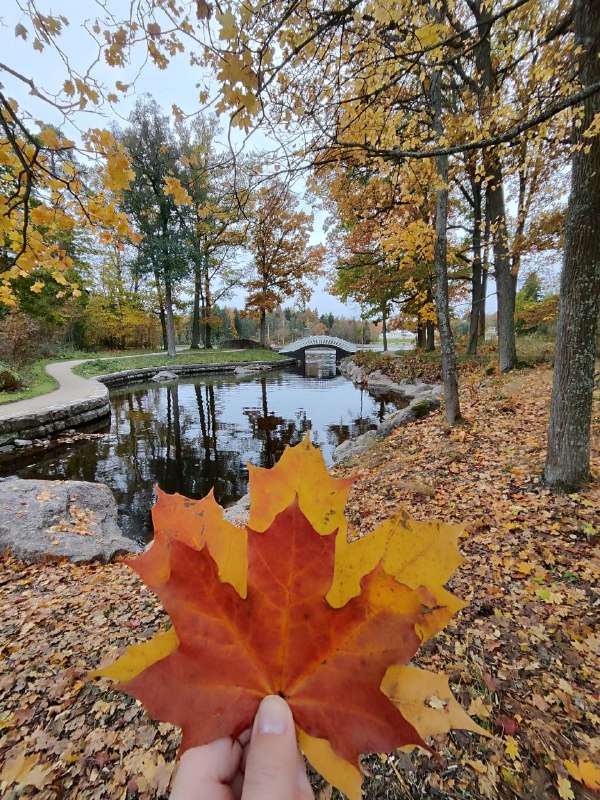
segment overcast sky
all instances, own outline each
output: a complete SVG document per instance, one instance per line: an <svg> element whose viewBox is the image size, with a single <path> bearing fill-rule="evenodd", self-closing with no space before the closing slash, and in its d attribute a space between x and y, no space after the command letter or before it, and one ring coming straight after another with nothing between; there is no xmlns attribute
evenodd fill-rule
<svg viewBox="0 0 600 800"><path fill-rule="evenodd" d="M93 127L106 127L112 122L124 124L138 97L145 93L152 94L166 113L170 113L174 103L187 113L192 113L199 108L197 83L203 78L198 68L190 68L186 54L173 58L167 70L161 71L151 63L143 65L140 61L124 71L99 64L94 73L111 89L117 80L128 84L138 72L134 94L124 98L113 110L107 105L102 114L89 111L79 113L69 122L53 107L31 96L23 83L1 73L5 92L16 99L21 107L31 112L34 118L60 126L64 134L78 141L78 131ZM0 0L0 60L50 91L58 92L66 79L65 68L57 54L48 47L41 54L32 48L33 35L31 29L27 41L15 36L15 27L19 24L31 28L26 16L21 13L15 0ZM74 65L83 70L94 57L90 39L81 26L85 19L95 18L95 4L87 0L62 0L58 5L42 1L36 5L42 13L52 10L65 16L71 21L61 38L62 45ZM325 290L325 280L321 279L315 287L309 306L318 309L319 313L332 313L337 316L360 316L360 308L355 304L344 304ZM317 209L309 209L315 213L315 226L311 240L312 244L324 242L322 226L325 214ZM251 149L272 149L276 145L265 136L254 134L245 146ZM244 303L244 291L239 289L229 301L240 308ZM224 132L220 138L223 146L227 146L227 119L223 118L222 125ZM232 133L235 146L241 145L242 138L238 130ZM108 4L123 11L124 5L122 0L112 3Z"/></svg>
<svg viewBox="0 0 600 800"><path fill-rule="evenodd" d="M173 58L167 70L161 71L151 63L143 64L139 61L123 71L100 64L94 70L98 78L112 89L117 80L130 84L136 73L135 92L125 98L113 109L107 106L102 115L87 111L76 114L72 122L66 121L56 109L30 95L24 84L1 73L5 92L14 98L37 119L60 126L66 135L78 139L78 131L93 127L105 127L114 122L124 124L138 97L145 93L151 94L167 114L175 103L186 113L192 113L199 108L197 84L209 81L209 75L203 76L200 70L189 66L187 54ZM56 53L47 48L41 54L33 49L31 31L27 41L15 36L15 28L19 23L30 29L28 18L21 14L15 0L0 0L0 60L47 89L56 92L60 90L66 78L64 66ZM57 7L71 22L61 38L63 47L76 67L84 70L93 58L92 42L81 26L85 19L94 19L97 6L90 0L61 0ZM342 304L339 299L326 293L324 279L316 286L309 307L318 309L319 313L332 313L337 316L360 316L360 307L356 304ZM277 145L263 134L254 134L246 145L252 149L275 149ZM314 244L324 242L322 226L325 214L317 209L312 209L315 216L315 227L310 241ZM493 282L488 288L488 312L495 311L496 305ZM56 5L42 0L36 4L41 13L56 9ZM230 302L239 307L243 306L244 292L240 290L235 293ZM124 0L108 0L107 5L123 12ZM223 117L222 124L224 131L221 139L223 146L227 146L227 119ZM232 132L234 145L238 147L242 141L240 131Z"/></svg>

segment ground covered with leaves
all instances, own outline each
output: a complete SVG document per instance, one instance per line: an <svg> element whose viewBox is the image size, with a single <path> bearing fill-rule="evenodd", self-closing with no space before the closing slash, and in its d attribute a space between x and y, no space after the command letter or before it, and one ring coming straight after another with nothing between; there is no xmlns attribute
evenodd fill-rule
<svg viewBox="0 0 600 800"><path fill-rule="evenodd" d="M438 758L415 754L370 755L363 760L366 798L591 798L600 760L599 577L600 493L600 408L596 400L593 466L596 482L578 494L554 496L541 483L550 387L550 370L542 366L502 378L474 372L463 382L462 405L465 423L449 431L440 412L401 429L343 471L359 476L346 511L357 530L364 534L404 505L416 519L439 518L465 526L460 547L466 558L449 588L471 602L445 630L419 652L418 665L449 674L456 697L492 735L492 739L457 731L434 742ZM144 641L166 624L164 615L154 597L124 565L76 567L70 564L25 566L5 557L0 571L0 605L2 620L0 675L0 794L7 798L122 798L126 800L167 797L179 735L171 725L150 721L137 703L112 689L107 681L85 682L87 670L109 662L133 641ZM316 793L321 800L337 796L314 775Z"/></svg>

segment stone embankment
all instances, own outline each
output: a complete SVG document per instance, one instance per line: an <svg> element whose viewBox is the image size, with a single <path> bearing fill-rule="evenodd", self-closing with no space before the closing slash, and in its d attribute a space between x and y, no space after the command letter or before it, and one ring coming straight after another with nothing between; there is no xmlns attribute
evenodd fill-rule
<svg viewBox="0 0 600 800"><path fill-rule="evenodd" d="M405 407L389 414L380 424L377 429L368 432L356 438L345 441L334 450L333 459L335 463L347 460L367 450L379 439L383 439L395 429L425 416L440 406L443 393L443 386L418 382L414 383L404 379L397 383L378 370L368 373L351 359L347 358L341 361L339 367L342 374L357 385L366 388L374 397L383 397L408 403Z"/></svg>
<svg viewBox="0 0 600 800"><path fill-rule="evenodd" d="M244 364L237 362L230 362L206 364L171 365L167 367L159 368L155 367L131 370L96 376L95 380L99 381L110 389L152 381L157 376L168 371L169 377L157 381L179 379L198 376L207 373L223 372L239 374L242 369L246 375L252 372L263 371L280 368L295 363L293 359L282 359L277 361L257 361Z"/></svg>

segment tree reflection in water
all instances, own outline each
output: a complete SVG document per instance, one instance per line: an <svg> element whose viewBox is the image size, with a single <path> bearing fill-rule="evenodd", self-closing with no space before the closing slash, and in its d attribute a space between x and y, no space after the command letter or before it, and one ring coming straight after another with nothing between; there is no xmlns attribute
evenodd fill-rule
<svg viewBox="0 0 600 800"><path fill-rule="evenodd" d="M310 429L313 443L320 446L328 464L336 446L350 436L356 436L375 426L394 407L358 389L335 371L335 362L316 365L311 357L306 376L301 367L237 379L231 375L204 376L202 380L138 386L111 393L112 415L110 431L101 438L74 444L68 448L38 456L35 463L2 467L0 474L17 474L22 477L84 480L108 483L118 500L121 524L125 534L141 542L151 539L150 509L153 502L153 486L195 498L203 497L214 486L216 499L224 505L230 504L246 493L248 479L247 462L266 467L274 466L288 444L297 444Z"/></svg>

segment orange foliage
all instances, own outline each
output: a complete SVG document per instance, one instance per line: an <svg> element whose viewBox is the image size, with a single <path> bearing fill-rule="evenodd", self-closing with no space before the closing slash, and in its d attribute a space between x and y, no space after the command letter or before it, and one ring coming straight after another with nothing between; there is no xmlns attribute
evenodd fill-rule
<svg viewBox="0 0 600 800"><path fill-rule="evenodd" d="M458 727L479 730L452 698L444 678L406 666L422 642L442 629L463 603L442 587L461 559L455 546L459 529L441 523L417 523L401 512L364 538L349 542L343 511L353 480L331 478L320 453L307 438L297 448L288 448L274 470L251 469L251 518L247 533L224 520L212 494L200 501L161 494L154 511L155 541L150 549L130 564L161 600L174 627L149 642L129 649L114 665L91 674L120 680L121 688L142 701L154 717L183 727L182 751L227 735L237 736L251 724L262 696L281 693L291 706L303 749L316 768L351 798L360 798L359 753L387 751L409 744L428 748L423 737Z"/></svg>

